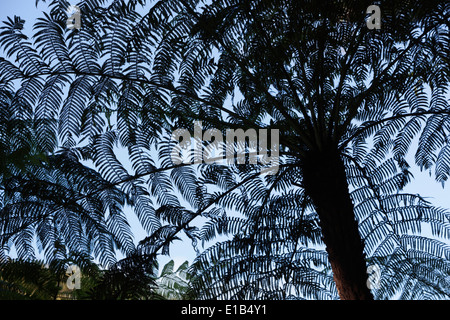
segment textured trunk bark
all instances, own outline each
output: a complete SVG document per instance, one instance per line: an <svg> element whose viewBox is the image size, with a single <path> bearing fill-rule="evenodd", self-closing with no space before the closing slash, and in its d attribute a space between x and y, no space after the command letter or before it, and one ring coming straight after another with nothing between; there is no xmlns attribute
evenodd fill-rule
<svg viewBox="0 0 450 320"><path fill-rule="evenodd" d="M373 297L367 285L368 278L364 252L364 245L358 230L358 225L354 215L354 208L350 196L344 164L336 148L332 148L324 152L309 152L303 164L303 183L306 191L312 199L320 220L323 238L332 268L334 278L340 298L344 300L373 300Z"/></svg>

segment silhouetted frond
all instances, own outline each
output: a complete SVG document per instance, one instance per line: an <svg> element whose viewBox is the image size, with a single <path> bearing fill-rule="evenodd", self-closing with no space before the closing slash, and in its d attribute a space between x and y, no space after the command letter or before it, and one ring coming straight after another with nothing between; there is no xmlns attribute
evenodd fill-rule
<svg viewBox="0 0 450 320"><path fill-rule="evenodd" d="M339 286L345 283L335 268L358 266L358 286L367 292L365 267L374 264L381 266L381 287L371 291L378 298L447 298L449 213L428 203L421 196L403 191L413 179L408 156L413 152L416 166L435 173L436 180L444 184L450 174L449 127L449 1L381 1L382 29L370 30L366 24L368 1L252 1L218 0L208 1L83 0L78 4L83 16L81 29L66 30L68 1L51 0L44 15L35 22L32 41L23 32L25 23L20 17L8 18L0 28L0 46L6 57L0 59L0 239L5 250L14 246L20 258L34 258L35 242L49 260L55 260L68 251L94 256L107 268L91 297L132 298L151 296L152 271L146 267L159 253L169 254L170 244L184 231L196 247L198 240L205 246L218 237L227 237L203 250L190 267L192 286L188 296L205 299L337 299ZM258 139L258 162L251 164L247 153L245 163L194 163L192 152L178 165L171 156L177 142L170 139L173 129L192 128L193 121L201 121L203 130L217 128L223 135L229 129L267 129L266 147ZM147 235L135 245L130 222L123 208L130 204ZM279 152L276 165L263 163L265 150L273 156ZM350 264L339 260L353 253L360 263ZM251 150L250 141L238 146L240 152ZM116 250L121 250L126 257L116 262ZM198 216L207 220L203 225L194 225Z"/></svg>

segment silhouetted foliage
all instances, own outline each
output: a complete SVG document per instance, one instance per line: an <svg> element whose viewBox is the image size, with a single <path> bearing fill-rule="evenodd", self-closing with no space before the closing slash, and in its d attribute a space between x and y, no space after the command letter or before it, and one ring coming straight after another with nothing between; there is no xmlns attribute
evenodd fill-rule
<svg viewBox="0 0 450 320"><path fill-rule="evenodd" d="M148 270L159 252L167 255L171 243L183 231L197 248L223 234L230 237L201 252L190 269L192 285L188 296L197 298L256 299L368 299L373 298L436 299L449 298L449 213L418 196L401 191L411 181L409 153L414 152L414 163L424 170L434 170L437 181L444 183L450 174L449 146L449 1L376 1L382 11L382 29L373 31L366 27L366 9L373 1L239 1L223 0L204 1L81 0L82 29L66 30L68 1L49 1L49 10L35 24L32 39L22 33L24 22L20 17L9 18L1 27L0 44L7 58L0 58L0 147L1 243L5 250L14 245L21 258L34 257L34 237L50 262L65 251L93 255L109 268L93 298L135 298L147 295ZM278 129L280 134L280 167L275 175L260 175L263 165L177 164L172 162L170 133L176 128L192 128L193 121L202 121L203 128ZM122 208L130 204L148 236L135 246L132 231ZM381 287L368 292L366 267L375 264L381 266ZM115 248L127 256L123 261L115 261ZM208 219L202 227L192 225L199 216ZM108 282L111 277L119 279L120 289ZM127 160L118 157L118 149L126 150ZM425 227L431 229L431 238L422 233Z"/></svg>
<svg viewBox="0 0 450 320"><path fill-rule="evenodd" d="M177 271L173 270L174 264L173 260L164 265L160 275L156 275L158 264L136 264L136 258L132 264L129 260L120 261L107 271L101 268L87 257L72 254L67 260L55 259L48 265L38 260L8 260L0 263L0 300L7 300L128 300L132 299L145 300L185 299L189 287L187 270L188 266L187 261L178 267ZM67 272L70 266L77 266L79 270L79 287L68 287L67 283L70 279L71 274ZM141 267L147 265L146 271Z"/></svg>

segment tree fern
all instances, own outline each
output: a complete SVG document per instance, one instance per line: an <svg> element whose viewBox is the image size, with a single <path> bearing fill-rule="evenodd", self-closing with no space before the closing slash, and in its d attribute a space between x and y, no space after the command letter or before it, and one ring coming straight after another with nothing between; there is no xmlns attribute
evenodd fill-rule
<svg viewBox="0 0 450 320"><path fill-rule="evenodd" d="M114 265L114 242L130 256L155 257L160 250L165 254L180 232L205 243L218 234L226 234L232 238L205 250L192 266L194 290L199 298L333 298L368 299L372 297L441 298L448 295L440 282L447 273L444 243L448 238L448 215L415 196L401 192L410 179L406 157L417 138L416 165L429 171L434 165L437 179L442 183L448 176L447 132L448 104L448 2L381 2L384 26L379 30L368 30L365 20L369 1L211 1L111 1L86 0L79 3L84 18L81 30L64 30L66 1L50 1L48 14L38 21L33 43L22 33L23 21L18 16L5 22L0 33L0 43L8 60L0 60L3 114L8 115L0 140L7 163L2 165L4 228L3 239L13 239L23 256L31 254L30 244L37 224L44 248L60 235L71 250L92 251L106 264ZM170 158L173 142L168 142L173 129L190 126L194 120L201 120L204 128L278 129L280 134L280 167L276 175L260 177L261 164L202 165L174 164ZM128 225L121 210L125 204L132 204L148 235L133 248ZM376 262L382 266L382 289L370 293L366 286L366 266ZM430 225L438 239L427 240L419 233L424 224ZM202 230L193 229L192 222L201 216L211 219ZM127 165L114 154L122 147L131 161ZM79 160L92 161L96 170L84 167ZM57 94L62 87L68 90L63 99ZM68 222L58 227L58 218ZM10 138L21 142L13 147ZM69 239L69 230L78 236Z"/></svg>

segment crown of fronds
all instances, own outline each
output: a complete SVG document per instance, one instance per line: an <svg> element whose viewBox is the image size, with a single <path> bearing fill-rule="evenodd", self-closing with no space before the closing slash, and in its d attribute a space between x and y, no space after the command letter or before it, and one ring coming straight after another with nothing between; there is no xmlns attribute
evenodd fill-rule
<svg viewBox="0 0 450 320"><path fill-rule="evenodd" d="M410 179L406 157L417 137L418 143L415 161L423 169L435 168L437 181L445 182L450 174L448 138L449 28L449 5L447 1L392 2L380 1L383 17L382 30L369 30L364 21L369 1L182 1L86 1L79 3L83 18L81 30L66 30L68 1L49 1L49 11L36 21L32 40L23 33L24 21L18 17L10 18L1 27L0 44L7 58L0 58L1 138L2 246L14 243L20 256L32 256L34 236L49 258L59 242L71 251L93 252L106 264L113 264L116 246L128 255L153 256L161 247L166 254L170 243L182 231L197 245L221 234L233 236L229 241L219 242L199 256L192 268L198 298L336 298L336 294L325 252L321 248L320 231L315 213L302 185L300 162L306 150L325 147L331 142L338 146L346 162L355 211L370 262L382 265L381 289L375 292L378 297L427 298L448 296L448 214L424 201L420 196L400 192ZM204 128L280 128L280 169L274 176L259 176L261 165L173 165L170 155L173 145L167 135L175 128L191 128L193 120L202 120ZM131 230L123 211L124 204L131 204L149 236L134 246ZM189 225L199 215L210 220L200 230ZM427 224L437 239L429 239L417 233ZM129 164L117 157L117 148L126 149ZM90 160L96 170L81 164Z"/></svg>

